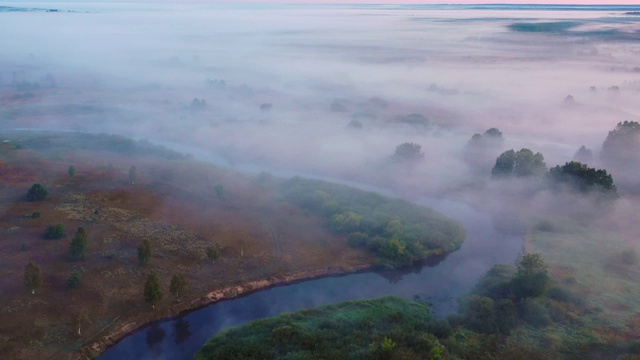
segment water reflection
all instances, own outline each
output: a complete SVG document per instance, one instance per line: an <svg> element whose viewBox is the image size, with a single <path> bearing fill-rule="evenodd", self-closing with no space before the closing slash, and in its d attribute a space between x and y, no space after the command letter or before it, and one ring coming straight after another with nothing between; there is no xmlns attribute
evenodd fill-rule
<svg viewBox="0 0 640 360"><path fill-rule="evenodd" d="M190 337L191 333L189 329L190 327L190 323L184 319L181 318L177 320L173 326L173 337L175 344L180 344L186 341Z"/></svg>

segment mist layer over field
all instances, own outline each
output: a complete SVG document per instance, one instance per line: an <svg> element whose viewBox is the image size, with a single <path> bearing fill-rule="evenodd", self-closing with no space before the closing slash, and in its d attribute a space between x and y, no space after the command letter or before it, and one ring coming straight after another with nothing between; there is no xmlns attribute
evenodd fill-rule
<svg viewBox="0 0 640 360"><path fill-rule="evenodd" d="M503 132L506 142L492 157L506 149L527 147L543 153L549 166L569 161L581 144L598 152L607 132L622 120L639 120L640 74L640 43L628 40L638 31L640 18L613 11L541 11L533 10L451 9L446 7L356 6L326 7L193 4L93 3L89 4L55 3L58 12L1 12L0 31L5 34L0 40L2 90L22 83L26 98L3 96L3 128L35 126L107 132L182 143L224 155L231 164L252 163L272 169L294 170L374 182L392 177L404 185L437 192L463 184L470 171L461 154L471 135L495 126ZM411 141L422 146L424 161L407 169L391 168L387 161L398 144ZM51 8L53 3L29 4L32 8ZM571 94L573 102L564 101Z"/></svg>

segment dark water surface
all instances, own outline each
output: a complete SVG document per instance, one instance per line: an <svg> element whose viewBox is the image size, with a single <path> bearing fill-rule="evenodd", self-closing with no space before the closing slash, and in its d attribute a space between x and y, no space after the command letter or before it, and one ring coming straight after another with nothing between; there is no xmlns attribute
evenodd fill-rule
<svg viewBox="0 0 640 360"><path fill-rule="evenodd" d="M404 272L364 273L318 279L268 289L230 300L222 301L177 318L154 323L129 335L99 356L99 360L146 359L190 359L199 348L214 334L230 327L240 325L252 320L264 318L287 312L355 299L367 299L388 295L394 295L410 299L417 296L432 303L437 314L445 315L456 310L456 297L469 291L482 274L495 263L511 263L516 259L522 248L522 235L499 232L494 227L491 217L464 204L423 198L413 200L459 220L466 228L467 237L461 249L447 257L436 265Z"/></svg>

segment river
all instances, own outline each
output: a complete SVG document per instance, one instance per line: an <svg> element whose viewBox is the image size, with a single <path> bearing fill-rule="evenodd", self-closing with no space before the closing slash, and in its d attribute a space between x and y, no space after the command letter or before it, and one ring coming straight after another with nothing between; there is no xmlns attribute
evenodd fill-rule
<svg viewBox="0 0 640 360"><path fill-rule="evenodd" d="M422 198L414 201L432 208L456 219L464 225L467 236L460 250L451 254L436 265L402 272L370 272L323 278L270 288L240 297L215 303L196 311L171 319L155 322L127 336L98 356L99 360L148 359L191 359L197 350L214 334L231 327L287 312L350 300L375 298L386 295L394 295L410 299L416 296L432 303L437 315L445 315L455 311L457 297L469 291L475 283L493 264L514 262L522 248L522 234L504 234L495 228L490 215L480 212L465 204L442 200Z"/></svg>

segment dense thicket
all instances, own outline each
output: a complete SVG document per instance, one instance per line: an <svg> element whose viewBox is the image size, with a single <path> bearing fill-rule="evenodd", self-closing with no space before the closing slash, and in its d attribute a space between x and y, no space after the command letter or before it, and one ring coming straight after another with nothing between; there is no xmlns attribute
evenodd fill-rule
<svg viewBox="0 0 640 360"><path fill-rule="evenodd" d="M263 320L254 321L242 327L229 330L212 337L196 355L195 359L370 359L388 359L392 358L413 359L442 359L443 348L436 337L428 332L431 314L428 306L394 297L385 297L373 300L353 301L283 315Z"/></svg>
<svg viewBox="0 0 640 360"><path fill-rule="evenodd" d="M325 218L327 226L337 234L347 235L349 243L353 246L366 248L376 254L381 260L381 264L394 267L408 265L431 256L446 254L459 248L464 238L464 229L455 221L430 209L412 204L406 201L386 197L375 193L358 190L349 187L316 180L311 180L295 177L282 184L281 189L286 199L305 209Z"/></svg>

